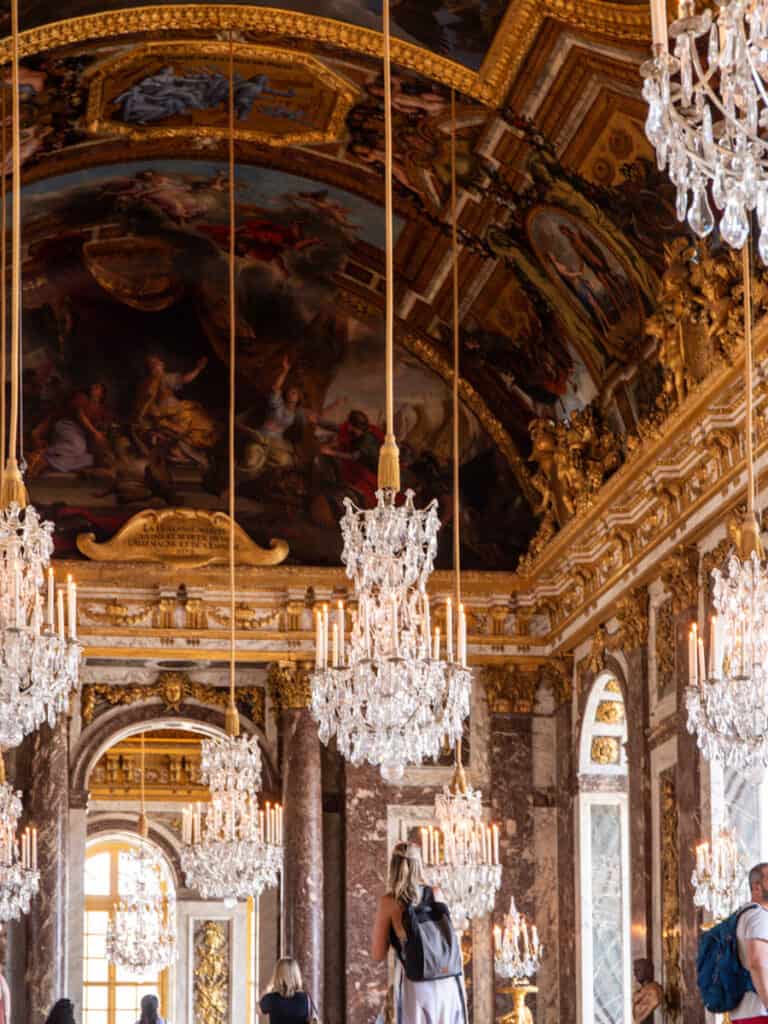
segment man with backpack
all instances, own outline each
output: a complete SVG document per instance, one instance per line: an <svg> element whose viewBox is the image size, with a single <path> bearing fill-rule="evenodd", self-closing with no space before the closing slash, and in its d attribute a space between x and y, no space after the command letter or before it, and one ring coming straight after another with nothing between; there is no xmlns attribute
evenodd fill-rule
<svg viewBox="0 0 768 1024"><path fill-rule="evenodd" d="M730 1013L730 1021L751 1024L768 1021L768 863L759 863L752 868L749 874L751 902L705 932L700 936L697 963L697 977L702 1000L706 1008L714 1013Z"/></svg>
<svg viewBox="0 0 768 1024"><path fill-rule="evenodd" d="M749 881L752 903L739 914L736 930L739 961L749 972L752 991L746 991L738 1005L730 1015L733 1022L765 1021L768 1017L768 863L759 863L750 870Z"/></svg>

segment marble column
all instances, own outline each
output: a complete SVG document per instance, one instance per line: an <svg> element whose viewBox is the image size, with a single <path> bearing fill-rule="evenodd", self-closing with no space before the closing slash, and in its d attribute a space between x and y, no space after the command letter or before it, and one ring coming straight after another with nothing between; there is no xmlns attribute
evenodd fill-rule
<svg viewBox="0 0 768 1024"><path fill-rule="evenodd" d="M531 714L514 713L514 709L523 705L505 700L491 704L491 817L500 824L500 856L503 867L502 884L496 902L495 923L500 923L513 895L520 910L533 917L535 910L535 874L533 829L534 819L533 794L533 743ZM509 997L498 992L502 985L497 978L495 1011L498 1015L512 1009ZM529 999L529 1006L535 1010L534 999Z"/></svg>
<svg viewBox="0 0 768 1024"><path fill-rule="evenodd" d="M282 954L293 956L299 963L307 990L311 993L322 1014L324 1005L324 867L323 842L322 761L317 726L308 708L309 700L308 666L282 663L270 668L270 689L279 711L282 750L285 857L282 890Z"/></svg>
<svg viewBox="0 0 768 1024"><path fill-rule="evenodd" d="M34 735L32 779L28 805L28 819L38 830L40 889L29 916L29 937L27 971L27 988L29 995L29 1021L33 1024L43 1021L54 1000L66 996L68 959L67 940L68 916L69 783L68 766L68 729L66 717L62 715L52 730L46 724Z"/></svg>

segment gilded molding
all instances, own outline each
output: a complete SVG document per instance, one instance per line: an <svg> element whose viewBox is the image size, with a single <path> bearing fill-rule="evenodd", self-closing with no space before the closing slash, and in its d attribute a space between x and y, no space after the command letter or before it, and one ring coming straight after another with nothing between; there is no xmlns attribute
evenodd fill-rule
<svg viewBox="0 0 768 1024"><path fill-rule="evenodd" d="M153 684L125 686L106 684L85 684L82 690L82 719L85 726L90 725L96 716L99 704L113 706L128 706L153 699L159 699L167 712L180 713L185 702L191 700L225 709L229 701L228 689L205 685L192 680L187 672L167 671L159 674L157 679ZM265 691L259 687L237 687L236 698L239 709L257 726L263 729L265 725Z"/></svg>
<svg viewBox="0 0 768 1024"><path fill-rule="evenodd" d="M682 546L661 562L661 578L665 588L671 596L672 611L675 615L690 608L696 604L698 593L698 571L699 559L698 550L693 546Z"/></svg>
<svg viewBox="0 0 768 1024"><path fill-rule="evenodd" d="M270 664L267 677L267 686L275 711L288 710L299 710L310 707L311 702L311 691L310 678L311 664L306 662L279 662Z"/></svg>
<svg viewBox="0 0 768 1024"><path fill-rule="evenodd" d="M660 832L662 927L663 984L665 999L665 1010L670 1021L680 1021L682 1004L681 943L680 925L679 848L677 792L673 768L661 774L659 795L661 827Z"/></svg>
<svg viewBox="0 0 768 1024"><path fill-rule="evenodd" d="M648 593L646 587L640 587L633 590L617 602L616 615L619 625L618 634L610 638L610 647L614 650L630 651L642 646L647 642L649 622L648 607Z"/></svg>
<svg viewBox="0 0 768 1024"><path fill-rule="evenodd" d="M663 695L673 689L675 680L675 617L673 611L671 598L667 598L655 611L655 656L657 697L660 699Z"/></svg>
<svg viewBox="0 0 768 1024"><path fill-rule="evenodd" d="M512 664L501 666L490 666L483 669L481 675L490 711L496 714L529 714L533 712L540 675L537 668L525 669Z"/></svg>
<svg viewBox="0 0 768 1024"><path fill-rule="evenodd" d="M229 931L231 926L229 922L209 920L197 923L194 938L194 998L195 1006L194 1019L201 1024L225 1024L229 1020L230 978L231 973Z"/></svg>
<svg viewBox="0 0 768 1024"><path fill-rule="evenodd" d="M263 6L201 4L151 6L97 13L54 22L22 32L20 38L20 54L23 59L41 52L93 39L103 39L145 33L176 31L222 32L232 28L240 34L245 32L309 40L378 58L382 56L382 35L375 31L315 15L264 7ZM486 102L499 102L493 87L482 82L477 74L457 63L413 44L392 38L392 62ZM0 64L10 61L10 40L6 39L0 49Z"/></svg>

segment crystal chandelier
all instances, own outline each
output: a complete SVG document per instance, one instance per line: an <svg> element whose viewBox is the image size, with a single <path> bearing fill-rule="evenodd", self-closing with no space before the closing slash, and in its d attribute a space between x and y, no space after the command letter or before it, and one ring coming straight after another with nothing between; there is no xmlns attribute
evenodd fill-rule
<svg viewBox="0 0 768 1024"><path fill-rule="evenodd" d="M235 504L236 307L235 252L234 51L233 36L230 32L229 61L229 458L229 545L230 627L229 702L226 714L226 736L204 741L202 745L201 774L212 795L204 813L200 804L184 810L182 836L185 847L180 858L187 885L198 890L203 897L221 899L229 906L277 886L283 863L282 807L268 803L260 810L258 800L262 777L261 754L257 737L240 736L239 718L235 702L236 648Z"/></svg>
<svg viewBox="0 0 768 1024"><path fill-rule="evenodd" d="M451 917L457 931L463 933L473 919L480 918L493 910L502 872L499 856L499 830L496 824L489 826L483 822L482 793L467 785L460 759L461 755L459 748L455 776L451 785L445 787L435 800L435 817L440 827L421 829L422 856L426 877L430 885L441 890L451 911Z"/></svg>
<svg viewBox="0 0 768 1024"><path fill-rule="evenodd" d="M19 793L13 790L6 780L3 757L0 753L0 923L18 919L29 911L31 900L38 892L40 878L37 863L37 830L26 828L19 841L17 834L18 823L22 813L22 805Z"/></svg>
<svg viewBox="0 0 768 1024"><path fill-rule="evenodd" d="M694 904L707 910L715 921L723 920L736 910L746 899L746 864L743 850L734 829L723 826L712 843L705 842L696 846L696 866L690 879L694 888Z"/></svg>
<svg viewBox="0 0 768 1024"><path fill-rule="evenodd" d="M125 893L110 913L105 941L107 959L133 976L139 978L162 971L175 962L178 956L175 899L164 884L162 867L158 854L152 850L148 842L149 830L145 806L145 736L141 733L141 765L140 769L141 805L139 820L140 846L121 855L120 870L121 892L124 880L127 880Z"/></svg>
<svg viewBox="0 0 768 1024"><path fill-rule="evenodd" d="M516 985L527 985L539 969L543 952L535 925L529 925L528 919L517 910L513 896L510 902L510 909L505 918L504 927L494 926L494 964L496 972Z"/></svg>
<svg viewBox="0 0 768 1024"><path fill-rule="evenodd" d="M400 490L399 454L394 434L394 262L391 73L389 0L383 0L384 54L386 261L386 433L380 455L375 509L358 509L347 497L341 527L343 542L342 560L353 583L356 609L352 617L349 643L345 642L345 610L340 606L336 622L330 623L327 606L316 614L316 668L312 675L312 709L324 744L335 736L339 752L354 765L366 762L380 766L385 781L399 782L407 765L417 765L429 758L437 758L446 740L453 745L460 737L470 704L471 675L466 665L466 625L463 607L456 607L457 636L454 658L452 612L448 606L446 626L447 661L441 661L440 629L431 630L427 583L433 569L439 525L436 501L422 510L415 509L411 490L400 505L396 499Z"/></svg>
<svg viewBox="0 0 768 1024"><path fill-rule="evenodd" d="M651 0L655 56L641 67L648 110L646 133L656 150L659 168L668 167L672 182L677 188L677 214L680 221L686 218L693 231L702 238L714 230L715 218L707 193L720 213L719 227L722 238L735 249L741 249L750 234L749 213L755 210L760 229L759 250L763 262L768 262L768 144L763 133L768 124L768 96L764 85L768 69L768 51L765 45L768 28L768 4L761 0L723 2L714 18L709 9L695 15L693 0L679 0L677 18L668 30L675 42L674 55L668 52L665 0ZM705 36L706 47L697 44Z"/></svg>
<svg viewBox="0 0 768 1024"><path fill-rule="evenodd" d="M12 116L13 162L10 426L7 461L0 477L0 748L13 747L46 720L52 726L58 714L66 709L70 692L78 686L81 649L76 636L76 587L70 578L67 582L65 623L63 590L57 592L52 572L48 568L53 549L53 524L42 521L34 507L27 504L26 493L16 456L19 433L19 374L21 351L20 304L21 233L20 222L20 139L18 37L18 2L12 1ZM3 330L2 371L3 417L5 388L5 342ZM5 278L3 274L2 320L5 324ZM3 451L0 462L7 457Z"/></svg>

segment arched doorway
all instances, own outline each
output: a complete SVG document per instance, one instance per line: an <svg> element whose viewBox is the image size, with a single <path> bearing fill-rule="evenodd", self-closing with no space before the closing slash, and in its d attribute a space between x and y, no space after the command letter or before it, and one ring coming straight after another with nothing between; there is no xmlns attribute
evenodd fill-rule
<svg viewBox="0 0 768 1024"><path fill-rule="evenodd" d="M619 681L611 673L603 672L596 679L586 703L579 749L579 792L577 802L578 853L576 883L578 893L580 981L579 1018L581 1024L631 1024L631 991L630 901L628 817L628 769L626 753L627 728L624 701Z"/></svg>

